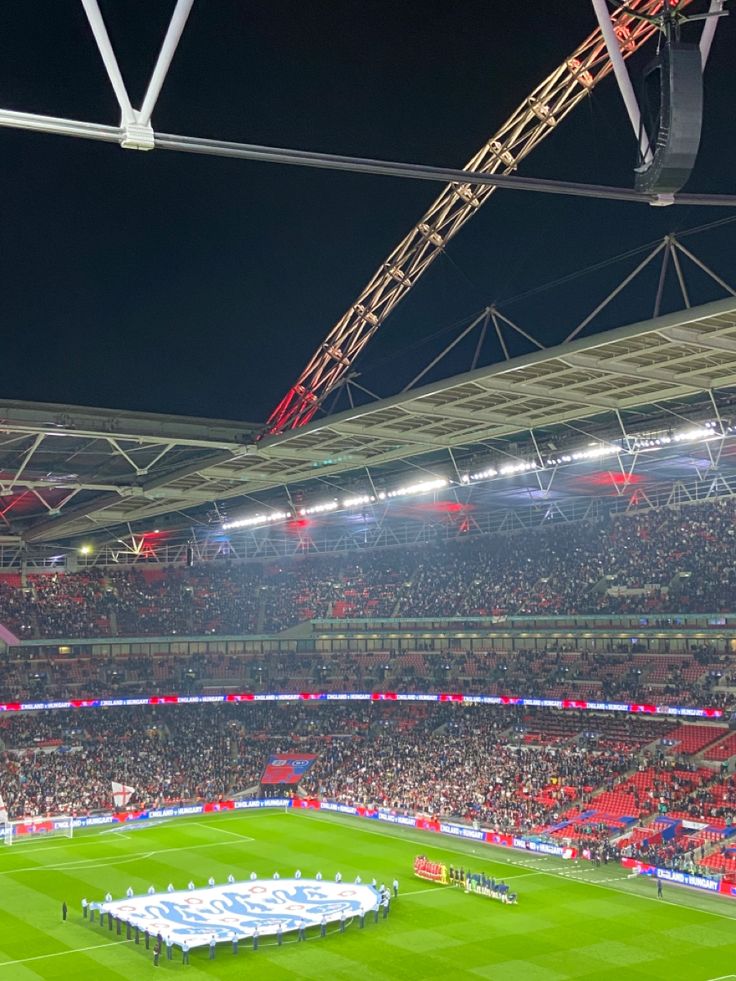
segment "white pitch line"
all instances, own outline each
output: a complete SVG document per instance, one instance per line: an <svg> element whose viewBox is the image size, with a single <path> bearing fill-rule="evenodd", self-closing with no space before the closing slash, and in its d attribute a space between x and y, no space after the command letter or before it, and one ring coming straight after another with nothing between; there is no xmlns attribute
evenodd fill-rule
<svg viewBox="0 0 736 981"><path fill-rule="evenodd" d="M50 844L46 843L33 845L29 844L22 844L24 854L39 851L49 851L69 848L77 845L104 844L108 843L107 839L102 839L103 834L129 838L133 831L154 830L162 825L171 823L168 818L147 823L137 823L133 825L122 824L110 827L91 829L79 829L89 832L69 839L62 844ZM279 810L266 812L269 817L281 815L287 812ZM204 827L213 827L205 822L197 822L191 821L192 824L196 823ZM258 812L261 817L265 817L266 813ZM14 847L22 847L17 842ZM243 812L239 817L246 817Z"/></svg>
<svg viewBox="0 0 736 981"><path fill-rule="evenodd" d="M596 882L573 879L569 879L565 881L579 883L586 886L598 888L621 895L628 895L632 897L691 911L728 920L733 924L735 917L713 910L705 909L698 906L692 906L638 893L629 893L616 887ZM367 834L389 837L422 845L428 845L429 838L419 840L389 832L375 831L361 827L356 823L351 822L348 826ZM524 868L530 868L523 863L511 861L508 857L493 859L494 846L486 843L485 847L491 850L487 860L495 861L499 864L512 865ZM439 849L467 856L469 852L450 847L442 840L436 844ZM539 874L557 878L563 877L561 871L539 870ZM302 813L302 817L318 821L322 819L318 816Z"/></svg>
<svg viewBox="0 0 736 981"><path fill-rule="evenodd" d="M29 867L11 869L0 871L0 875L11 875L21 872L41 872L49 870L61 871L78 869L80 871L91 869L123 864L150 858L167 853L217 847L223 847L221 842L186 845L134 854L130 856L114 858L103 862L89 863L95 861L82 859L75 862L65 863L54 865L40 865Z"/></svg>
<svg viewBox="0 0 736 981"><path fill-rule="evenodd" d="M83 871L87 869L92 869L120 865L152 857L152 852L138 853L132 856L112 858L100 863L92 859L82 859L72 862L49 865L25 867L2 871L0 875L10 875L18 873L49 870L54 871Z"/></svg>
<svg viewBox="0 0 736 981"><path fill-rule="evenodd" d="M98 837L87 836L69 839L65 844L49 845L45 843L34 846L16 843L12 848L22 847L23 853L25 854L38 851L49 851L70 848L77 844L108 844L109 842ZM99 835L106 832L98 832ZM106 829L108 834L110 829Z"/></svg>
<svg viewBox="0 0 736 981"><path fill-rule="evenodd" d="M399 891L398 897L391 897L392 904L398 898L427 893L435 893L435 891L430 885L428 887L407 892ZM450 883L434 883L442 888L450 888Z"/></svg>
<svg viewBox="0 0 736 981"><path fill-rule="evenodd" d="M103 944L90 946L82 948L71 948L62 951L15 960L0 962L0 969L14 965L71 954L76 954L87 951L116 946L128 943L132 943L132 940L122 940Z"/></svg>
<svg viewBox="0 0 736 981"><path fill-rule="evenodd" d="M244 841L251 842L255 841L256 839L247 835L243 835L215 825L211 825L204 822L192 822L192 824L196 824L197 826L206 828L208 830L213 830L236 837Z"/></svg>

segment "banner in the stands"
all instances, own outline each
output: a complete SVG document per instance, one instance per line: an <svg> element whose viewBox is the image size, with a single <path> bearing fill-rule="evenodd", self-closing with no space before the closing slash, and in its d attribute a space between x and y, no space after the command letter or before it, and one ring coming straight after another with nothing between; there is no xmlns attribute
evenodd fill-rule
<svg viewBox="0 0 736 981"><path fill-rule="evenodd" d="M300 754L289 753L270 756L264 768L260 782L264 785L296 785L303 779L313 765L317 758L316 754Z"/></svg>

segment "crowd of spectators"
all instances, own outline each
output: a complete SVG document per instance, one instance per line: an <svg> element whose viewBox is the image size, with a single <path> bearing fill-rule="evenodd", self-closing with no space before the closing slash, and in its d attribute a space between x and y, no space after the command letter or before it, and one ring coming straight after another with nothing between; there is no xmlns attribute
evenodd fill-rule
<svg viewBox="0 0 736 981"><path fill-rule="evenodd" d="M500 828L518 830L554 817L567 801L629 765L627 755L617 751L554 745L530 748L518 735L521 716L514 710L380 704L368 705L304 705L198 706L51 712L6 716L0 719L0 792L12 816L106 809L112 807L112 780L136 788L131 804L140 807L186 800L216 800L253 789L269 754L303 750L320 754L316 772L304 789L341 801L367 803L408 811L492 821Z"/></svg>
<svg viewBox="0 0 736 981"><path fill-rule="evenodd" d="M537 830L558 820L568 804L610 777L622 773L632 764L629 755L608 749L587 749L577 744L527 746L522 739L501 737L510 720L501 713L492 714L470 710L438 727L434 712L410 725L396 726L390 719L348 742L335 742L323 756L314 775L307 782L306 793L348 804L367 804L404 812L476 820L495 830L517 834Z"/></svg>
<svg viewBox="0 0 736 981"><path fill-rule="evenodd" d="M252 706L247 712L238 706L217 707L206 705L172 709L136 708L74 713L46 712L0 717L0 792L11 817L52 813L85 813L113 808L112 781L134 787L131 806L150 807L191 800L215 801L257 786L267 755L297 747L305 739L317 752L322 741L338 730L352 731L353 722L341 706L335 706L328 725L322 712L307 713L300 707Z"/></svg>
<svg viewBox="0 0 736 981"><path fill-rule="evenodd" d="M598 701L692 705L727 708L736 701L729 656L703 645L687 653L669 654L576 651L555 649L503 651L394 651L299 653L214 652L186 654L104 654L52 653L30 656L23 650L0 654L0 701L28 701L160 693L190 694L212 691L440 691Z"/></svg>
<svg viewBox="0 0 736 981"><path fill-rule="evenodd" d="M528 830L555 821L572 800L588 798L597 788L611 785L640 759L646 744L657 744L664 727L660 719L625 719L625 739L616 717L568 713L570 724L564 739L553 736L529 743L526 733L551 731L558 716L551 711L419 703L414 705L379 702L366 705L312 703L146 707L11 714L0 717L0 792L12 814L26 814L110 808L112 780L135 787L134 806L151 806L174 800L215 800L254 789L266 758L272 753L307 751L319 754L318 764L303 790L348 803L370 804L404 811L481 820L503 830ZM597 740L587 739L592 724L597 728Z"/></svg>
<svg viewBox="0 0 736 981"><path fill-rule="evenodd" d="M722 777L718 752L705 767L680 756L684 741L661 719L435 704L259 704L39 712L0 715L0 793L12 817L111 809L113 780L133 787L132 808L184 801L212 801L256 791L267 756L294 750L319 754L300 791L342 802L481 823L502 832L548 834L572 812L578 815L567 834L598 843L607 857L615 828L583 818L598 796L630 790L637 817L649 822L659 811L729 826L736 820L736 784ZM529 534L468 539L452 544L334 559L297 559L277 564L213 562L189 568L141 567L62 574L0 576L0 621L21 638L232 636L273 633L312 618L493 616L583 613L634 613L654 618L672 613L736 611L736 503L719 502L548 528ZM736 680L729 655L705 644L677 654L653 654L628 644L597 653L554 645L540 651L391 650L329 653L233 652L231 642L225 652L104 655L74 651L40 654L10 649L0 656L0 701L177 692L236 691L438 690L575 699L734 707ZM673 868L696 868L714 842L682 834L669 842L643 834L627 838L626 853ZM725 725L711 744L726 745Z"/></svg>
<svg viewBox="0 0 736 981"><path fill-rule="evenodd" d="M22 638L66 638L104 636L237 635L276 632L311 618L484 616L619 613L722 613L736 610L736 503L718 501L675 509L650 510L642 514L610 516L591 522L563 524L510 535L484 536L402 550L385 550L341 558L296 558L277 563L238 563L222 560L189 567L164 567L151 563L124 569L92 569L82 572L0 576L0 621Z"/></svg>

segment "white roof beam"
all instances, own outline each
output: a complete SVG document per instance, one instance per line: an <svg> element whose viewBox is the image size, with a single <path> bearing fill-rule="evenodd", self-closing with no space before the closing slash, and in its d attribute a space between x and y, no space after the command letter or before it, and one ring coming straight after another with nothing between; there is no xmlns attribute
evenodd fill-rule
<svg viewBox="0 0 736 981"><path fill-rule="evenodd" d="M709 350L730 352L736 354L736 338L716 333L703 333L691 328L683 327L672 327L659 332L669 339L690 344Z"/></svg>
<svg viewBox="0 0 736 981"><path fill-rule="evenodd" d="M686 381L689 375L698 373L674 373L651 366L638 366L613 358L609 360L601 359L593 355L581 354L573 354L565 357L565 361L574 366L579 366L604 373L637 379L642 381L653 380L661 381L676 388L686 388L698 391L708 390L713 387L711 379L704 378L699 382Z"/></svg>

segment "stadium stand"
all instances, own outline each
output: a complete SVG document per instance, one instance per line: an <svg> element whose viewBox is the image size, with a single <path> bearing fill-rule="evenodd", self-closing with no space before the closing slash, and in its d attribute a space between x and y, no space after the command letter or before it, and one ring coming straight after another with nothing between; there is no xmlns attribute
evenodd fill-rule
<svg viewBox="0 0 736 981"><path fill-rule="evenodd" d="M316 654L231 652L215 652L174 655L167 651L147 656L127 653L112 655L65 653L49 653L29 658L24 651L10 651L0 656L0 700L12 701L32 697L81 697L148 692L232 691L377 690L423 687L430 689L576 699L580 698L642 700L664 705L675 702L727 707L736 702L736 694L728 684L713 685L711 672L718 667L725 668L725 655L702 651L686 660L694 666L691 683L644 684L641 680L652 660L651 655L615 654L590 656L587 652L519 651L512 653L455 651L447 652L369 652L334 651ZM610 661L623 662L624 670L613 685L610 680ZM672 663L669 654L658 658L665 664ZM567 673L560 675L560 664L563 657ZM669 738L678 739L677 730L673 728ZM706 727L704 736L712 737Z"/></svg>
<svg viewBox="0 0 736 981"><path fill-rule="evenodd" d="M0 700L193 691L436 690L730 707L736 700L730 654L703 641L669 654L621 647L577 649L575 639L550 641L547 649L428 650L417 634L416 649L296 651L239 649L230 638L275 632L311 618L497 616L509 614L637 613L666 620L668 613L729 611L736 607L732 562L736 506L729 502L605 519L594 524L555 526L528 536L471 539L445 546L333 559L303 559L281 564L208 563L192 568L147 566L0 577L0 621L25 640L131 637L111 654L60 643L28 649L10 647L0 655ZM729 847L736 811L736 786L728 771L736 754L736 736L722 723L677 724L659 717L444 705L305 705L143 707L74 713L44 712L0 717L0 791L13 817L71 810L91 812L110 809L112 780L136 787L131 808L252 793L268 753L302 749L320 756L300 790L334 800L483 824L499 831L534 835L584 848L600 861L629 856L679 869L702 869L736 877L736 850ZM211 637L207 651L175 653L170 640L184 636ZM137 653L134 639L162 637L160 652Z"/></svg>
<svg viewBox="0 0 736 981"><path fill-rule="evenodd" d="M730 783L715 785L716 772L673 751L664 754L660 736L667 723L648 718L627 720L628 741L614 748L586 740L592 721L602 737L616 730L617 719L603 715L589 718L578 712L565 717L565 733L560 732L559 715L542 709L530 716L515 709L462 706L377 704L372 706L304 704L113 709L104 712L12 714L0 717L0 738L5 756L0 789L14 812L55 809L110 807L110 780L132 784L137 790L136 804L196 798L210 800L248 789L256 780L266 753L303 747L320 753L320 760L305 790L347 803L370 803L400 810L486 821L503 830L544 830L564 821L604 821L601 816L637 818L660 812L662 804L675 813L691 807L708 818L720 818L736 796ZM550 734L532 746L523 739L526 731Z"/></svg>
<svg viewBox="0 0 736 981"><path fill-rule="evenodd" d="M21 582L16 573L0 576L0 620L21 638L118 636L225 635L279 631L306 619L331 617L450 616L520 614L716 612L736 609L736 568L732 560L736 527L736 504L726 501L605 518L593 523L559 525L512 537L493 536L410 550L380 552L341 559L300 559L281 564L235 564L224 561L171 569L151 565L68 574L30 574Z"/></svg>

